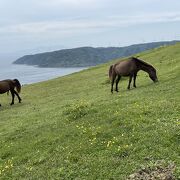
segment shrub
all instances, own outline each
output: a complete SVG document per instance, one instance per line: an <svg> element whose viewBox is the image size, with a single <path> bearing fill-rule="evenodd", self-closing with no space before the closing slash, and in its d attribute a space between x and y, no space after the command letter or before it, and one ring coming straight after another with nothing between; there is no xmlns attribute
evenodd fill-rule
<svg viewBox="0 0 180 180"><path fill-rule="evenodd" d="M92 105L88 102L84 100L81 100L77 101L71 104L66 106L64 112L65 115L68 116L69 119L73 119L75 120L79 118L83 117L88 114L89 110L91 106Z"/></svg>

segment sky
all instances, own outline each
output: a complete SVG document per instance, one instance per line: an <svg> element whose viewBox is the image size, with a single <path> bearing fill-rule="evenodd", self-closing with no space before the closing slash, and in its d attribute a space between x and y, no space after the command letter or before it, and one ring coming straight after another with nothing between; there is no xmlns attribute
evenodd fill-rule
<svg viewBox="0 0 180 180"><path fill-rule="evenodd" d="M101 47L114 46L125 46L133 44L169 40L180 40L180 0L0 0L0 54L17 53L23 53L28 54L37 52L50 51L65 48L71 48L85 46Z"/></svg>

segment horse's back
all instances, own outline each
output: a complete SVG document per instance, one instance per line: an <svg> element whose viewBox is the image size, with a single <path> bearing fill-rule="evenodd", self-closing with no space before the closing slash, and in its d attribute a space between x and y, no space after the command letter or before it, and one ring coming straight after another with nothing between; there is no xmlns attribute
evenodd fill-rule
<svg viewBox="0 0 180 180"><path fill-rule="evenodd" d="M131 59L133 58L130 58L119 62L114 65L116 74L122 76L128 76L133 72L137 69L135 68L137 68L135 62Z"/></svg>
<svg viewBox="0 0 180 180"><path fill-rule="evenodd" d="M8 82L6 81L0 81L0 94L2 94L10 90L10 86Z"/></svg>

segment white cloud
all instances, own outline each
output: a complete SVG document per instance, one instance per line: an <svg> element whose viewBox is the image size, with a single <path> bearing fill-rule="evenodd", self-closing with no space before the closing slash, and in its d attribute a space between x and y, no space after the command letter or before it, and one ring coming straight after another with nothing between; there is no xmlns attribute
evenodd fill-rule
<svg viewBox="0 0 180 180"><path fill-rule="evenodd" d="M121 39L121 43L129 43L142 41L143 38L150 41L165 39L169 37L169 39L175 39L180 36L178 31L180 22L180 0L167 0L162 2L161 0L128 0L124 1L120 0L16 0L18 1L10 0L0 0L0 49L5 51L13 49L30 47L30 46L34 48L40 45L45 45L50 46L54 43L61 43L71 47L73 43L75 46L89 44L92 42L96 47L97 44L106 45L110 43L117 43L118 39ZM132 27L142 27L140 29Z"/></svg>
<svg viewBox="0 0 180 180"><path fill-rule="evenodd" d="M10 26L0 27L0 33L19 33L30 34L51 33L55 32L64 33L66 33L64 34L76 32L75 33L88 30L91 31L99 29L104 30L110 28L116 28L130 26L138 24L158 23L161 22L165 23L166 22L173 22L180 21L180 13L178 12L175 12L171 13L149 14L138 15L132 16L122 16L116 15L105 17L98 18L94 19L78 19L63 21L47 21L31 23L27 23Z"/></svg>
<svg viewBox="0 0 180 180"><path fill-rule="evenodd" d="M78 8L91 6L92 7L98 5L99 3L104 1L104 2L107 0L97 0L99 1L95 0L37 0L39 1L35 0L31 0L31 4L33 4L43 7L49 7L47 8L57 7L62 10L62 7L72 8L76 8L78 7Z"/></svg>

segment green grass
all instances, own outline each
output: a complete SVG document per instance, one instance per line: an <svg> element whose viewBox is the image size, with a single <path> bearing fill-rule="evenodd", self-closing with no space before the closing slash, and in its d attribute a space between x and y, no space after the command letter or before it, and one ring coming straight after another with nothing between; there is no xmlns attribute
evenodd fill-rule
<svg viewBox="0 0 180 180"><path fill-rule="evenodd" d="M0 96L2 107L0 107L0 179L91 179L125 179L137 169L148 164L162 159L165 163L172 162L176 163L175 177L180 177L179 137L180 137L179 125L180 83L180 44L167 47L163 47L150 51L139 54L141 58L155 66L158 73L159 83L155 84L150 80L146 73L140 72L137 78L137 88L130 91L126 90L128 82L127 78L119 82L119 93L111 94L107 74L110 63L99 66L77 73L45 82L24 86L21 95L23 101L20 105L16 100L15 105L10 106L11 97L5 94Z"/></svg>

